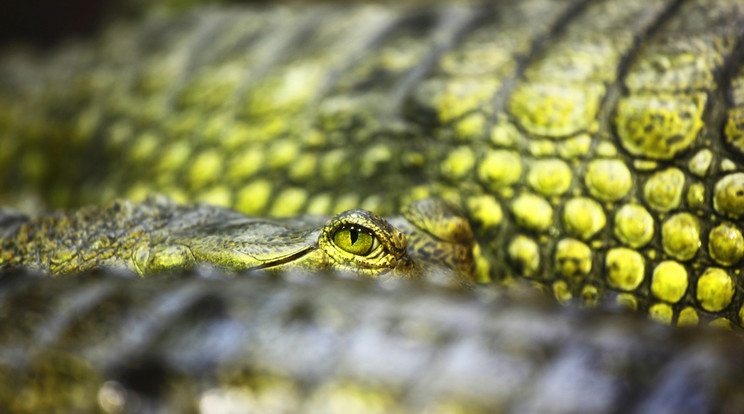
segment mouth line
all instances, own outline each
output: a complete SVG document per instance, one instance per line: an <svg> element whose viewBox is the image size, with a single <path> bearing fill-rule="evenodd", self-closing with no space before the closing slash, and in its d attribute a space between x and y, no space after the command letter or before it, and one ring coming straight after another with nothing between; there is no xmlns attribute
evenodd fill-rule
<svg viewBox="0 0 744 414"><path fill-rule="evenodd" d="M248 268L249 271L258 270L268 269L289 263L302 257L306 255L317 248L317 246L309 246L305 248L286 256L278 258L277 259L265 262L259 265Z"/></svg>

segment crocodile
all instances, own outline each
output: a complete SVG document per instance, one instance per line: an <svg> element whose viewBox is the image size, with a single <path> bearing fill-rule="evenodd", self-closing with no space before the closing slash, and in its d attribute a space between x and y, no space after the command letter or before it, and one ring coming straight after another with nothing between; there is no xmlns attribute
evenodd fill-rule
<svg viewBox="0 0 744 414"><path fill-rule="evenodd" d="M741 63L744 13L736 0L558 2L535 0L526 2L403 4L224 5L116 24L97 38L60 46L52 54L19 47L5 52L0 69L0 129L6 137L0 167L4 203L32 212L30 206L69 207L109 202L121 196L139 202L155 191L179 202L202 201L256 216L284 217L307 213L329 216L359 208L393 216L413 200L437 196L462 207L474 230L477 279L483 282L527 278L545 286L561 301L595 304L614 300L669 324L741 325L744 293L738 286L744 239L738 222L744 211L744 174L741 170L744 69Z"/></svg>
<svg viewBox="0 0 744 414"><path fill-rule="evenodd" d="M154 191L180 202L203 201L255 216L287 217L305 213L328 215L359 208L391 216L413 200L439 196L463 208L475 231L478 281L500 281L526 277L549 288L560 301L590 304L614 300L670 324L741 325L744 296L738 281L744 242L738 220L743 213L742 132L744 70L741 66L742 6L735 0L557 2L536 0L517 4L456 2L425 5L343 4L207 7L172 16L155 15L143 21L114 24L98 38L62 46L50 54L20 47L6 51L0 69L0 129L6 137L0 161L3 201L22 209L35 205L69 208L124 197L138 202Z"/></svg>
<svg viewBox="0 0 744 414"><path fill-rule="evenodd" d="M329 216L360 208L389 218L417 200L439 197L461 208L471 224L476 243L472 247L475 277L479 282L526 279L545 288L561 302L620 304L666 324L742 327L744 296L739 268L744 249L740 218L744 211L744 122L744 6L737 0L563 1L534 0L522 2L457 2L422 4L221 5L115 23L97 38L66 43L49 52L22 47L5 50L0 61L0 132L5 138L0 156L0 201L26 213L110 202L120 196L134 200L133 209L148 207L148 193L164 194L179 203L199 201L254 216L293 217L305 213ZM123 250L125 256L95 256L99 251L111 253L105 241L93 246L92 264L111 259L139 272L166 270L172 257L197 261L188 239L176 243ZM15 260L48 272L70 264L41 259L35 253L77 261L85 254L61 248L42 232L33 247L5 239L2 260ZM107 209L32 218L28 230L94 212L91 221L101 223ZM654 341L634 332L652 327L637 317L625 334L647 350ZM700 351L717 361L730 357L724 345ZM661 343L675 344L684 335L661 329ZM720 377L723 389L738 383L724 372ZM699 390L698 383L680 379L679 387ZM19 217L8 222L15 231L28 219ZM578 317L570 329L585 332ZM216 267L235 258L221 255ZM587 364L604 364L590 355ZM106 231L128 224L113 222ZM670 356L682 345L669 345Z"/></svg>

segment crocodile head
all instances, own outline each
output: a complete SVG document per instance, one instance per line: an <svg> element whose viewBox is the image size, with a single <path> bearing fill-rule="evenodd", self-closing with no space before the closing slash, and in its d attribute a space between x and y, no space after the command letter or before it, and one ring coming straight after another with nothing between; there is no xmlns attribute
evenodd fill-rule
<svg viewBox="0 0 744 414"><path fill-rule="evenodd" d="M131 260L137 272L142 276L194 267L210 267L233 271L261 270L270 272L295 270L306 271L329 270L369 277L417 277L425 273L444 277L459 283L466 283L473 280L474 268L473 251L474 243L473 234L468 221L458 208L447 202L437 199L427 199L414 202L406 207L401 215L387 220L372 212L364 210L347 210L328 220L318 216L305 216L293 219L258 219L238 215L202 221L177 230L162 229L163 236L154 238L135 246Z"/></svg>

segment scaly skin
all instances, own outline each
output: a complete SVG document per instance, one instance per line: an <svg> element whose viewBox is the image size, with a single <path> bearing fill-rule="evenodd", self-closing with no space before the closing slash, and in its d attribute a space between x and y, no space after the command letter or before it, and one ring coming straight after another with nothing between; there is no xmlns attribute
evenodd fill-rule
<svg viewBox="0 0 744 414"><path fill-rule="evenodd" d="M181 17L159 18L112 27L102 38L37 56L23 50L7 53L0 66L0 128L7 137L0 161L5 198L20 208L40 201L59 208L105 202L121 196L138 201L154 190L180 201L202 200L252 215L293 216L303 213L330 215L360 207L390 216L412 200L438 195L459 205L472 223L479 246L479 281L528 277L548 287L560 301L618 301L666 323L741 325L744 294L737 287L744 240L737 221L744 212L744 173L740 172L744 70L740 68L744 7L736 0L556 2L537 0L515 4L412 6L398 5L288 6L201 10Z"/></svg>
<svg viewBox="0 0 744 414"><path fill-rule="evenodd" d="M9 50L0 61L0 132L4 138L0 164L3 199L23 210L31 206L74 207L124 196L138 202L153 190L183 202L201 200L252 215L293 216L306 212L330 215L360 206L387 216L412 201L436 195L461 206L474 228L480 281L526 277L548 288L560 301L619 302L667 324L741 326L743 297L739 268L744 246L739 220L744 213L742 40L744 6L735 0L560 2L536 0L474 6L456 3L436 6L372 5L206 9L187 15L116 25L97 40L64 46L51 53ZM737 352L723 344L686 348L681 334L661 329L659 336L643 336L651 326L635 318L618 336L602 337L602 326L614 330L617 321L602 312L594 325L579 317L563 325L570 346L553 335L546 338L549 347L523 357L536 365L557 354L576 357L563 363L596 369L583 376L557 362L544 382L520 382L520 368L466 372L469 385L485 382L497 371L524 387L509 395L525 404L496 401L500 386L488 387L484 411L530 411L529 400L542 402L534 411L581 412L557 403L564 397L575 405L608 395L590 388L613 370L619 346L638 347L627 370L620 368L617 383L640 380L635 390L651 402L626 405L609 397L606 412L682 410L717 412L740 406ZM17 368L30 378L6 399L29 411L44 411L32 402L90 394L45 392L75 373L33 376L33 364ZM329 386L332 393L345 390L387 413L385 402L412 393L406 409L424 408L433 395L407 383L375 392L374 385ZM526 329L531 339L550 329L526 306L491 322ZM7 307L5 329L34 327L35 306L21 296ZM84 311L86 290L57 291L55 285L38 282L48 296L73 303L69 319ZM254 330L264 351L289 338L283 324L275 320ZM153 356L155 368L170 361L198 361L189 353L182 360L164 335L165 352ZM117 318L105 309L80 318L94 321L82 342L105 338L94 318ZM199 380L197 369L156 382L167 388ZM451 308L457 323L482 322L482 312L458 314L468 303L459 302ZM116 399L120 385L95 382L85 390ZM513 341L511 332L495 337L496 345L519 350L533 341ZM488 318L473 329L474 344L488 343ZM46 326L25 332L52 338L42 346L54 353L60 350ZM61 359L86 370L89 355L63 354ZM155 334L181 312L153 315ZM212 393L217 402L246 396L244 389ZM8 336L12 349L29 347L29 337ZM345 307L320 318L363 313L364 309ZM67 256L42 235L40 250ZM308 340L309 353L326 345L323 335ZM606 351L594 354L581 345L587 337ZM156 343L134 343L133 350L148 353ZM220 284L214 295L225 298L233 286ZM96 364L87 372L107 378L106 369ZM151 309L167 309L170 303L153 299ZM12 254L38 251L17 243ZM283 348L289 368L301 365ZM381 323L376 313L359 329ZM147 255L146 261L165 261L172 256ZM405 308L396 320L407 320L414 308ZM130 381L140 387L151 371ZM709 335L704 330L692 330L693 338ZM307 299L313 307L327 296ZM405 289L401 302L417 294ZM475 368L487 368L479 354ZM184 334L205 337L197 328ZM584 412L603 412L592 404ZM253 384L275 383L259 378Z"/></svg>

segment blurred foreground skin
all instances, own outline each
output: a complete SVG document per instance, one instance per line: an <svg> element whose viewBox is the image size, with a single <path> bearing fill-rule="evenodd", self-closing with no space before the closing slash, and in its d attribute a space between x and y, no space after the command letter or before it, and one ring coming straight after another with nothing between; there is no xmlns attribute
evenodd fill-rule
<svg viewBox="0 0 744 414"><path fill-rule="evenodd" d="M558 306L530 290L483 291L478 295L408 280L375 281L294 274L277 277L246 275L228 280L186 275L138 280L105 273L55 279L25 274L5 274L0 281L3 293L0 308L0 403L12 413L79 412L324 413L482 413L505 412L536 413L736 413L744 399L741 342L723 331L671 328L645 320L638 315L596 311L592 314Z"/></svg>

